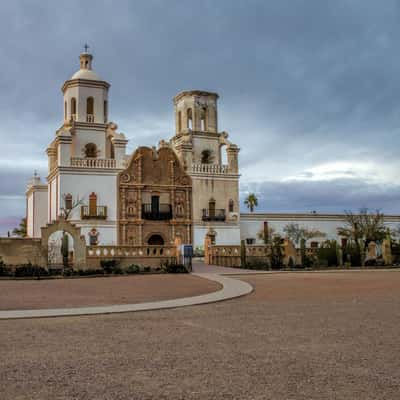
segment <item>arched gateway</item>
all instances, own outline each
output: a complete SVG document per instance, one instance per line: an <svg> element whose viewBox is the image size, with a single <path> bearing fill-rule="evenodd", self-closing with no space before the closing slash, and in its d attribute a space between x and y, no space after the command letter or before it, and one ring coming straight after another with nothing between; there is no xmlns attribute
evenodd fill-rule
<svg viewBox="0 0 400 400"><path fill-rule="evenodd" d="M41 228L41 242L43 251L46 258L48 260L49 248L49 240L51 235L57 232L66 232L72 237L73 241L73 266L77 268L86 268L86 244L84 236L81 235L81 229L60 216L58 220Z"/></svg>

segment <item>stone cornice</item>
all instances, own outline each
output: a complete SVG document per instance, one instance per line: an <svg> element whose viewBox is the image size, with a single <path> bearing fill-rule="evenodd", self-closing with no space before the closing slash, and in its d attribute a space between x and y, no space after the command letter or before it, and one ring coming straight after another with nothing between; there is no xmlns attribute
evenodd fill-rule
<svg viewBox="0 0 400 400"><path fill-rule="evenodd" d="M204 91L200 90L186 90L188 91L183 91L177 94L173 99L174 104L175 104L182 98L186 96L211 96L217 99L219 98L219 95L217 93L213 92Z"/></svg>
<svg viewBox="0 0 400 400"><path fill-rule="evenodd" d="M109 89L110 85L108 82L104 81L97 81L86 79L75 79L71 80L66 80L61 89L64 94L67 88L74 87L82 86L83 87L93 87Z"/></svg>

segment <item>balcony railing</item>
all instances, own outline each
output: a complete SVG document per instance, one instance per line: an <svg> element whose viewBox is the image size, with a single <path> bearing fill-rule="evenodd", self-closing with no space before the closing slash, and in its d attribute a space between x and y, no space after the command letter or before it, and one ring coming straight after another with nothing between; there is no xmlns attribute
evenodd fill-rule
<svg viewBox="0 0 400 400"><path fill-rule="evenodd" d="M229 170L228 165L208 164L192 164L192 168L191 172L193 173L212 174L228 174Z"/></svg>
<svg viewBox="0 0 400 400"><path fill-rule="evenodd" d="M95 168L104 168L109 169L116 168L116 161L115 159L111 159L89 158L82 158L72 157L71 160L71 166L74 167Z"/></svg>
<svg viewBox="0 0 400 400"><path fill-rule="evenodd" d="M94 122L94 115L92 114L87 114L86 118L86 122L92 122L90 123Z"/></svg>
<svg viewBox="0 0 400 400"><path fill-rule="evenodd" d="M95 210L92 210L89 206L83 205L81 208L81 219L106 219L107 217L107 206L97 206Z"/></svg>
<svg viewBox="0 0 400 400"><path fill-rule="evenodd" d="M225 221L226 219L225 209L217 209L213 210L207 209L203 209L202 212L202 220L205 221Z"/></svg>
<svg viewBox="0 0 400 400"><path fill-rule="evenodd" d="M170 204L159 204L158 210L154 207L152 207L152 204L142 204L142 215L143 219L152 220L168 220L172 219L172 208Z"/></svg>

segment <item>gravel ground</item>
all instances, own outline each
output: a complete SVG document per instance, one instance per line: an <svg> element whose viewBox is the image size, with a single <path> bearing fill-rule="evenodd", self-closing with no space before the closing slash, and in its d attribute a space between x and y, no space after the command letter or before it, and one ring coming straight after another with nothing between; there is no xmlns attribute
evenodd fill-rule
<svg viewBox="0 0 400 400"><path fill-rule="evenodd" d="M130 399L272 399L276 400L309 399L371 399L400 399L400 272L372 272L302 273L256 275L241 277L255 286L255 292L249 296L214 304L170 310L132 313L101 316L0 321L0 399Z"/></svg>
<svg viewBox="0 0 400 400"><path fill-rule="evenodd" d="M176 275L166 274L158 275L140 275L113 277L35 280L0 280L0 310L56 308L119 304L127 304L194 296L219 290L221 286L217 283L194 276L182 274Z"/></svg>

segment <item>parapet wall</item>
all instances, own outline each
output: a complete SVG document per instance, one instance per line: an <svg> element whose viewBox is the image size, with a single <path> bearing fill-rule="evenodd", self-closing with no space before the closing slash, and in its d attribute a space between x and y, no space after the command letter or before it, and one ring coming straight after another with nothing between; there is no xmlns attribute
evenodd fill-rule
<svg viewBox="0 0 400 400"><path fill-rule="evenodd" d="M28 238L0 238L0 261L8 265L18 265L31 263L38 265L47 265L47 260L43 252L40 239Z"/></svg>

